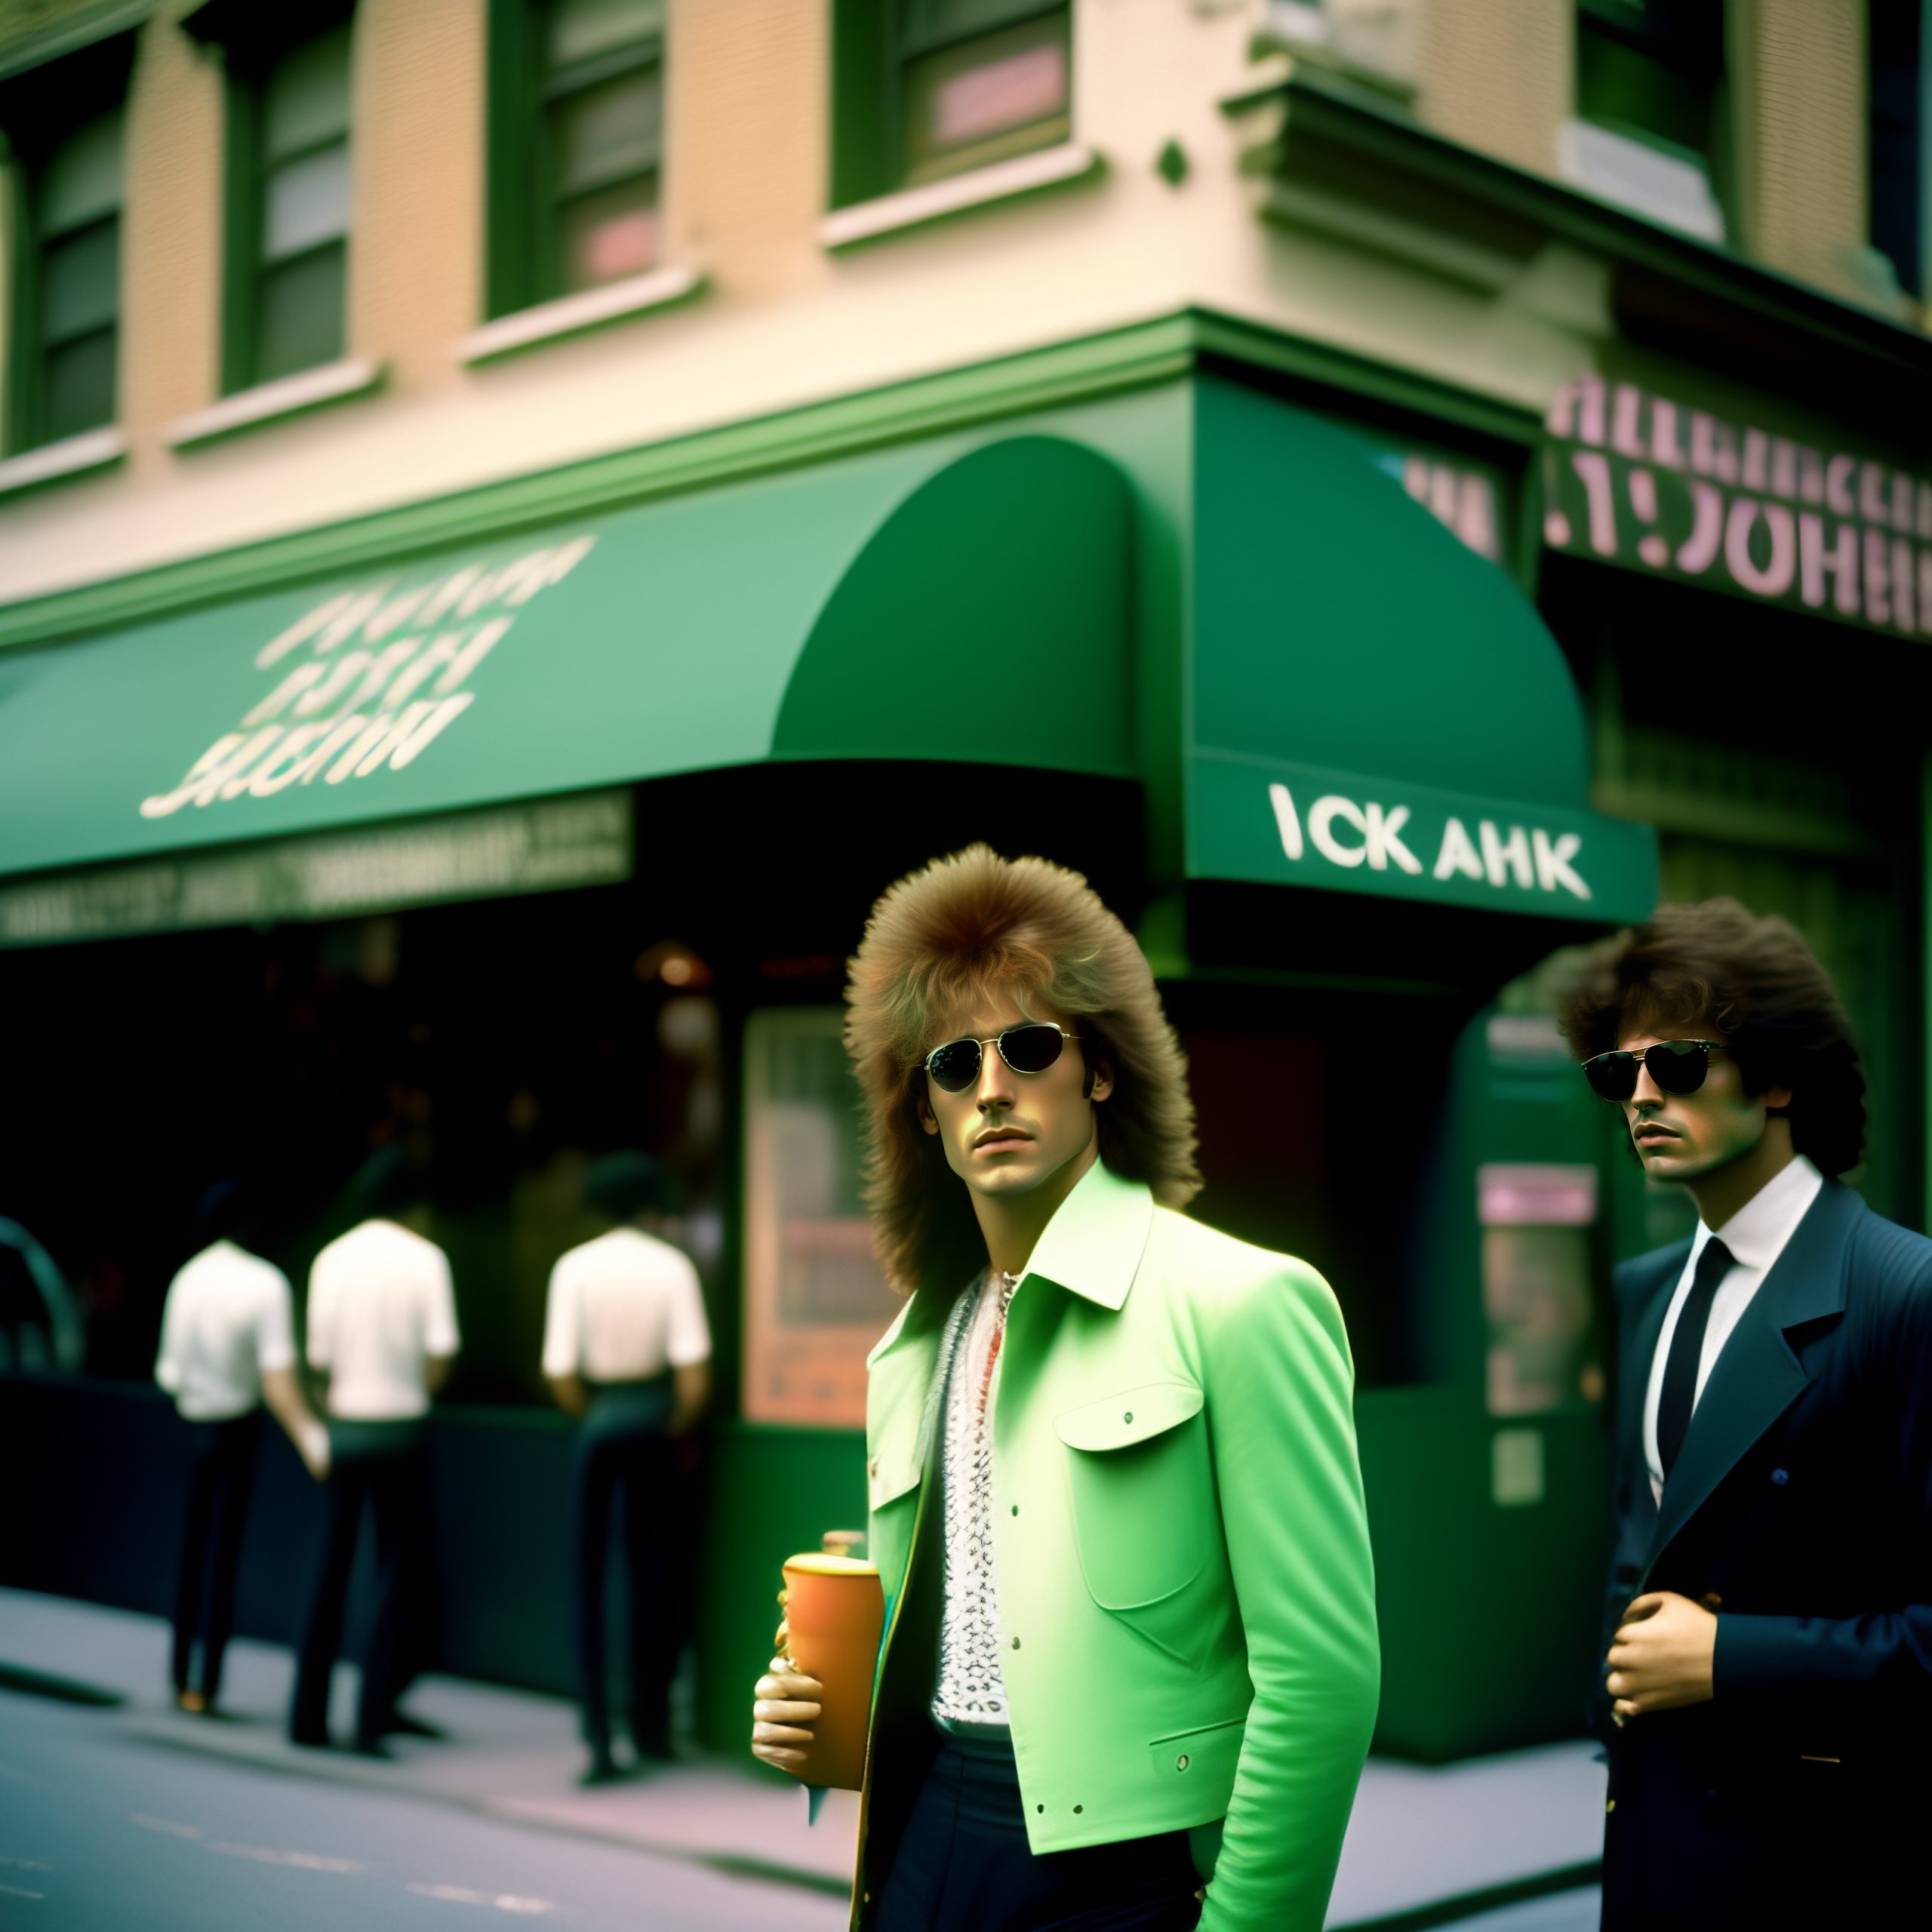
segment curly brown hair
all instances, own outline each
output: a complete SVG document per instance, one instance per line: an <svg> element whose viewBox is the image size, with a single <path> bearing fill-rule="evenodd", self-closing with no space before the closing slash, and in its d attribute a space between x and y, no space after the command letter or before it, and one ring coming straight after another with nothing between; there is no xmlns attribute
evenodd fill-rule
<svg viewBox="0 0 1932 1932"><path fill-rule="evenodd" d="M985 1251L965 1184L948 1167L940 1140L923 1131L918 1115L924 1056L975 1011L1001 994L1034 1001L1078 1024L1090 1065L1111 1069L1114 1090L1097 1112L1100 1157L1115 1174L1146 1183L1160 1202L1180 1208L1200 1189L1185 1058L1163 1011L1149 964L1129 932L1078 874L1036 857L1009 860L977 844L931 863L892 885L875 904L858 952L849 963L844 1041L862 1091L866 1118L866 1200L872 1215L875 1251L889 1281L906 1294L924 1281L961 1283L985 1266Z"/></svg>
<svg viewBox="0 0 1932 1932"><path fill-rule="evenodd" d="M1783 917L1755 915L1736 899L1721 897L1659 909L1650 920L1593 947L1560 1015L1562 1028L1579 1061L1615 1048L1620 1038L1644 1032L1659 1038L1706 1034L1724 1044L1738 1063L1748 1094L1788 1086L1792 1145L1826 1174L1836 1176L1856 1166L1863 1155L1865 1081L1848 1018L1830 978L1796 928Z"/></svg>

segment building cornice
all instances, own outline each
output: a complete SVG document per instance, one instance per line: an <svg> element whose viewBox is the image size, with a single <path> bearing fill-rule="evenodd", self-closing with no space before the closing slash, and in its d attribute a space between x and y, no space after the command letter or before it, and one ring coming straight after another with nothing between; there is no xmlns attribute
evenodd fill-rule
<svg viewBox="0 0 1932 1932"><path fill-rule="evenodd" d="M475 488L0 605L0 648L56 642L173 615L219 601L509 537L534 527L1177 380L1197 371L1258 376L1294 387L1318 404L1355 398L1505 444L1527 446L1538 432L1537 412L1228 314L1191 307L1095 334Z"/></svg>

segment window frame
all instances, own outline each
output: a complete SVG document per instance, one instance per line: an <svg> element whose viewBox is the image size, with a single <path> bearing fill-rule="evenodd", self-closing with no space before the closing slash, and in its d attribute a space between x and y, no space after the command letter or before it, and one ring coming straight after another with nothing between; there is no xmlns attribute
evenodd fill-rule
<svg viewBox="0 0 1932 1932"><path fill-rule="evenodd" d="M0 378L0 451L8 456L29 452L118 423L121 408L121 359L125 322L122 247L126 208L125 119L137 30L125 29L72 52L10 75L0 86L0 126L11 149L0 186L7 201L5 368ZM112 324L114 367L109 413L103 423L56 437L48 432L44 375L48 349L41 311L45 240L40 231L40 202L45 172L56 148L95 119L111 112L123 115L120 192L111 218L116 226L115 296Z"/></svg>
<svg viewBox="0 0 1932 1932"><path fill-rule="evenodd" d="M486 322L616 284L604 282L580 291L566 286L561 272L561 210L568 198L558 192L552 109L556 102L586 89L655 66L663 103L670 37L669 23L648 38L589 57L553 75L545 71L546 0L488 0L486 197L485 305ZM662 117L657 150L648 172L654 177L660 235L665 202L666 149ZM666 266L661 247L657 260L639 274L657 272ZM602 192L620 181L579 192L584 195Z"/></svg>
<svg viewBox="0 0 1932 1932"><path fill-rule="evenodd" d="M908 29L909 0L833 0L832 154L829 204L834 210L959 177L1020 155L1044 151L1072 139L1075 34L1073 0L989 0L990 19L970 28L923 32ZM957 168L915 176L906 161L908 76L913 63L931 56L1053 15L1065 18L1069 61L1067 128L1063 136L1004 155L967 161Z"/></svg>
<svg viewBox="0 0 1932 1932"><path fill-rule="evenodd" d="M206 0L179 23L185 33L218 52L223 66L223 232L219 356L219 393L225 398L342 360L352 352L349 295L354 254L353 213L340 242L317 245L342 248L344 263L340 342L336 356L272 379L259 374L260 300L268 265L263 258L265 91L270 71L282 57L308 42L345 24L350 34L350 106L346 142L354 154L356 0L278 0L272 8L253 0Z"/></svg>

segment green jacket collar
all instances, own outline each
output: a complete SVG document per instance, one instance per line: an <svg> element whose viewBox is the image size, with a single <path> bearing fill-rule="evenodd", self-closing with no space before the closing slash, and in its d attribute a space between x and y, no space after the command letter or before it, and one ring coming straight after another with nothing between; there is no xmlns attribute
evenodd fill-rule
<svg viewBox="0 0 1932 1932"><path fill-rule="evenodd" d="M1140 1262L1152 1225L1154 1201L1146 1184L1117 1177L1097 1158L1053 1216L1029 1261L1026 1275L1041 1277L1100 1306L1117 1312L1124 1303Z"/></svg>
<svg viewBox="0 0 1932 1932"><path fill-rule="evenodd" d="M1118 1312L1127 1299L1151 1229L1154 1203L1147 1185L1117 1177L1097 1158L1053 1217L1029 1262L1026 1276L1041 1278L1111 1311ZM949 1304L958 1284L937 1293L928 1287L910 1297L866 1358L870 1367L904 1343L917 1340L935 1342L944 1318L940 1304Z"/></svg>

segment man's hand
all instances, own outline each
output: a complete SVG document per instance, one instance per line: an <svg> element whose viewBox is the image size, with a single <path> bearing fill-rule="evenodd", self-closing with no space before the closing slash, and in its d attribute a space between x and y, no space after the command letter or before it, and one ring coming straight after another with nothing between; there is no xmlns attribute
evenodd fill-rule
<svg viewBox="0 0 1932 1932"><path fill-rule="evenodd" d="M810 1727L821 1715L823 1685L818 1680L798 1672L785 1658L775 1657L755 1687L752 1748L754 1756L795 1775L801 1770L815 1736Z"/></svg>
<svg viewBox="0 0 1932 1932"><path fill-rule="evenodd" d="M1635 1715L1705 1702L1713 1697L1712 1669L1718 1619L1712 1611L1675 1592L1641 1595L1629 1606L1607 1655L1611 1669L1605 1684L1614 1700L1611 1715L1619 1725Z"/></svg>

